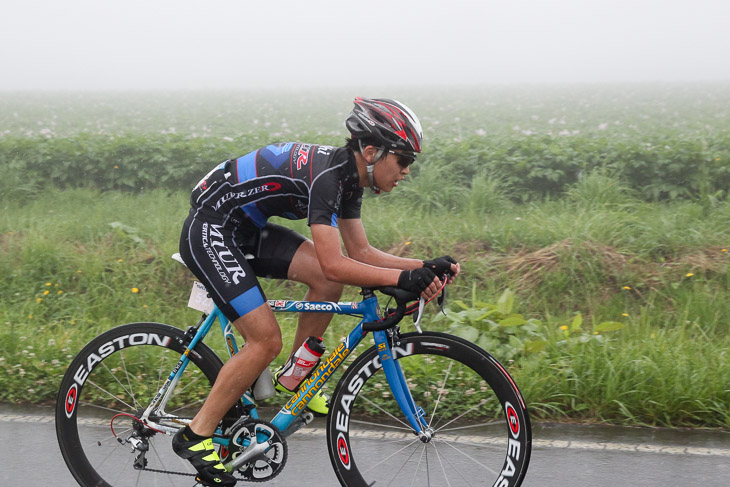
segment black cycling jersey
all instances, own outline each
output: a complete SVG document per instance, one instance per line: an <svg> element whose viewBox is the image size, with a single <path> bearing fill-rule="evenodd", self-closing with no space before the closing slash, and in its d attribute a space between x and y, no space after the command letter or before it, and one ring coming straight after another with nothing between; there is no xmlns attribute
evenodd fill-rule
<svg viewBox="0 0 730 487"><path fill-rule="evenodd" d="M206 287L211 297L232 322L263 304L267 301L256 276L286 280L291 261L305 238L298 233L267 221L273 216L295 219L308 218L308 224L324 224L337 227L338 218L359 218L363 194L353 153L349 149L298 143L284 143L270 145L239 158L223 162L201 180L191 194L191 211L183 226L180 244L180 254L190 269Z"/></svg>
<svg viewBox="0 0 730 487"><path fill-rule="evenodd" d="M209 173L194 189L191 196L192 207L197 210L196 217L224 225L237 226L249 220L262 229L269 217L277 216L289 219L307 218L308 224L324 224L337 227L337 218L359 218L363 191L359 186L359 179L353 153L345 148L299 143L281 143L267 146L237 159L226 161Z"/></svg>

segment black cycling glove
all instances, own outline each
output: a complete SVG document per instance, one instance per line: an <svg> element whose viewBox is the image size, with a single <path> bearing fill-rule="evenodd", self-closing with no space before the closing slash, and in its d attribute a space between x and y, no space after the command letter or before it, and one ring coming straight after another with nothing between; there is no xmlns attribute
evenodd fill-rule
<svg viewBox="0 0 730 487"><path fill-rule="evenodd" d="M450 256L446 255L432 260L427 260L423 261L423 267L429 269L436 274L439 278L443 278L444 275L447 274L451 275L451 264L457 264L457 261Z"/></svg>
<svg viewBox="0 0 730 487"><path fill-rule="evenodd" d="M419 295L431 284L436 276L429 268L422 268L411 270L405 270L400 273L397 285L398 287Z"/></svg>

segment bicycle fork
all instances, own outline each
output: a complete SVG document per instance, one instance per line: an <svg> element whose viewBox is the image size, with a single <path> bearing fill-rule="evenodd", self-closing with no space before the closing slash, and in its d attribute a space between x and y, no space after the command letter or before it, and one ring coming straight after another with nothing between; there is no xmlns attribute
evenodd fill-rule
<svg viewBox="0 0 730 487"><path fill-rule="evenodd" d="M430 441L433 436L433 431L427 424L424 410L417 405L411 393L401 366L397 359L399 355L410 355L413 351L398 346L394 341L392 348L388 339L397 336L397 332L393 329L382 331L377 331L373 333L381 366L398 405L409 423L422 442L426 443Z"/></svg>

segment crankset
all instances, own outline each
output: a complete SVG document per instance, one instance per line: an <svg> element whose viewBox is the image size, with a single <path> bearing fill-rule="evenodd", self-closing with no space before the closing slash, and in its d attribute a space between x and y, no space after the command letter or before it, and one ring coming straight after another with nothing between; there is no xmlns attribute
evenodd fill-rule
<svg viewBox="0 0 730 487"><path fill-rule="evenodd" d="M266 421L257 419L245 419L238 422L231 427L230 441L227 451L222 451L221 460L229 471L237 471L246 481L261 482L267 481L277 476L285 466L288 454L286 441L278 428Z"/></svg>

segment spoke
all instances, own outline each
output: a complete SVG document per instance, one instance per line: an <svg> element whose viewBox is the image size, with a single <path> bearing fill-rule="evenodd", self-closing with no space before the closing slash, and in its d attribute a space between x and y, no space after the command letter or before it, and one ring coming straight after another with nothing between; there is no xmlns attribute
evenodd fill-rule
<svg viewBox="0 0 730 487"><path fill-rule="evenodd" d="M175 409L170 413L177 413L177 412L187 408L191 408L192 406L200 404L206 400L206 397L196 399L189 403L183 404L175 407ZM199 377L193 380L187 381L183 387L179 389L176 389L175 394L178 397L189 388L199 383L203 378ZM188 374L189 377L193 374ZM179 386L180 382L179 383L175 386Z"/></svg>
<svg viewBox="0 0 730 487"><path fill-rule="evenodd" d="M500 473L485 465L467 453L458 448L447 441L443 441L443 443L450 447L463 456L469 459L476 464L480 466L484 469L495 475L499 475Z"/></svg>
<svg viewBox="0 0 730 487"><path fill-rule="evenodd" d="M124 413L128 412L128 411L104 406L84 401L80 401L79 404L81 406L86 406L91 407L102 410L111 412L116 414L120 413ZM108 424L108 420L104 421L99 420L99 424ZM130 406L124 403L129 409ZM122 402L124 401L119 401Z"/></svg>
<svg viewBox="0 0 730 487"><path fill-rule="evenodd" d="M158 450L156 444L157 442L149 441L150 450L154 455L160 465L160 469L165 470L169 470ZM164 446L171 452L172 452L171 444L164 442ZM171 474L167 473L166 472L165 477L169 479L171 484L175 484L173 483L171 478ZM183 459L175 455L176 459L177 458L181 460Z"/></svg>
<svg viewBox="0 0 730 487"><path fill-rule="evenodd" d="M191 408L195 405L201 404L201 403L205 402L206 398L200 398L192 402L185 404L182 405L169 412L169 414L174 414L180 411Z"/></svg>
<svg viewBox="0 0 730 487"><path fill-rule="evenodd" d="M504 424L504 421L500 420L496 420L494 421L481 423L470 425L461 426L457 426L452 428L445 428L448 424L438 430L438 431L443 432L455 431L460 430L474 428L483 428L491 426L500 426Z"/></svg>
<svg viewBox="0 0 730 487"><path fill-rule="evenodd" d="M441 455L438 450L436 442L432 442L433 447L438 459L441 466L444 477L449 487L451 486L444 466L442 460L446 462L457 475L461 478L465 485L474 485L466 478L465 478L461 471L461 469L453 465L449 459L445 455Z"/></svg>
<svg viewBox="0 0 730 487"><path fill-rule="evenodd" d="M372 401L366 397L362 395L357 396L363 399L371 405L375 407L382 412L397 422L401 424L410 430L412 430L412 428L406 423L402 420L397 418L387 411L380 406L376 404Z"/></svg>
<svg viewBox="0 0 730 487"><path fill-rule="evenodd" d="M382 459L381 461L373 465L362 473L366 473L380 465L409 447L418 441L420 441L419 439L415 439L408 444L404 446L387 457ZM404 463L404 467L408 459L412 456L415 450L411 453ZM402 470L402 466L396 474Z"/></svg>
<svg viewBox="0 0 730 487"><path fill-rule="evenodd" d="M413 430L409 425L405 425L408 427L404 427L393 425L384 424L352 419L354 420L350 420L350 423L355 424L359 424L377 427L378 428L389 428L398 430L403 431L412 432Z"/></svg>
<svg viewBox="0 0 730 487"><path fill-rule="evenodd" d="M136 405L134 407L130 406L125 402L124 404L131 409L133 409L138 405L131 390L130 391L131 385L130 383L129 388L126 386L118 379L116 375L109 367L106 363L102 362L101 363L102 366L116 383L122 388L124 392L132 398L132 402ZM129 385L129 380L128 373L122 359L122 361L124 372L125 377L126 375L127 382ZM104 390L107 394L111 394Z"/></svg>
<svg viewBox="0 0 730 487"><path fill-rule="evenodd" d="M128 409L130 411L134 411L135 408L122 399L118 397L114 394L110 392L98 385L93 381L89 379L88 384L92 385L109 396L113 398L118 402L125 405Z"/></svg>
<svg viewBox="0 0 730 487"><path fill-rule="evenodd" d="M434 431L441 431L449 425L478 408L482 406L483 404L487 402L486 400L482 400L479 404L474 406L458 416L454 418L436 430Z"/></svg>
<svg viewBox="0 0 730 487"><path fill-rule="evenodd" d="M416 452L418 449L416 444L416 448L414 448L406 459L402 463L399 469L396 471L386 485L392 485L392 484ZM406 448L414 444L416 442L412 442L408 445L407 445L387 458L390 458ZM375 467L375 465L367 470L368 471Z"/></svg>
<svg viewBox="0 0 730 487"><path fill-rule="evenodd" d="M431 414L431 419L428 426L430 427L435 417L435 414L441 399L443 392L446 388L446 385L452 368L454 363L453 360L449 362L449 366L444 377L443 382L439 391L439 395L434 405L433 410Z"/></svg>
<svg viewBox="0 0 730 487"><path fill-rule="evenodd" d="M415 485L417 475L424 456L426 457L426 469L427 485L430 486L430 482L429 469L426 445L424 443L422 451L411 482L411 487Z"/></svg>
<svg viewBox="0 0 730 487"><path fill-rule="evenodd" d="M125 351L121 350L119 353L119 357L122 365L129 388L126 392L130 395L135 406L135 408L139 408L140 406L136 399L134 394L132 390L132 386L129 377L130 375L127 369L125 359L124 360ZM115 380L119 382L113 374L112 374Z"/></svg>

